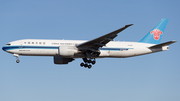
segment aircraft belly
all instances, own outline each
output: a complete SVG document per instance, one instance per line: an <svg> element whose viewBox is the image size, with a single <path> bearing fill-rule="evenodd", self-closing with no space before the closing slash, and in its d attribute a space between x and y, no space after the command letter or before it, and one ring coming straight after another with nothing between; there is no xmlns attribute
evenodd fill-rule
<svg viewBox="0 0 180 101"><path fill-rule="evenodd" d="M101 51L99 58L100 57L108 57L110 55L109 52L110 51Z"/></svg>
<svg viewBox="0 0 180 101"><path fill-rule="evenodd" d="M131 57L145 54L152 53L152 51L150 49L146 48L134 48L136 49L132 49L121 51L107 51L105 52L101 51L102 55L99 56L101 57L113 57L118 58Z"/></svg>

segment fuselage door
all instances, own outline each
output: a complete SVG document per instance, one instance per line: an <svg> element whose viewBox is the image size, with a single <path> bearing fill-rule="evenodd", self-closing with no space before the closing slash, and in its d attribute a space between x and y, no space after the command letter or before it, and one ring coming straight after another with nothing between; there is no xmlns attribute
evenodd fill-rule
<svg viewBox="0 0 180 101"><path fill-rule="evenodd" d="M19 48L23 48L23 44L22 46L23 42L19 42Z"/></svg>

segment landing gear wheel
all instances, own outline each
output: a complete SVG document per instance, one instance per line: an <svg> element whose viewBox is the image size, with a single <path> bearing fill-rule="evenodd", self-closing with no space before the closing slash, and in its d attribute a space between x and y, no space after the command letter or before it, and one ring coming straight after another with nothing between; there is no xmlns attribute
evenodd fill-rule
<svg viewBox="0 0 180 101"><path fill-rule="evenodd" d="M93 64L94 65L96 62L95 58L82 58L84 62L83 64L83 62L79 65L82 67L86 67L84 68L88 67L90 70Z"/></svg>
<svg viewBox="0 0 180 101"><path fill-rule="evenodd" d="M88 64L85 64L84 66L85 68L88 67Z"/></svg>
<svg viewBox="0 0 180 101"><path fill-rule="evenodd" d="M92 61L93 66L96 62L97 61Z"/></svg>
<svg viewBox="0 0 180 101"><path fill-rule="evenodd" d="M90 63L93 61L89 60L86 62Z"/></svg>
<svg viewBox="0 0 180 101"><path fill-rule="evenodd" d="M82 67L86 65L83 63L80 64L81 68Z"/></svg>
<svg viewBox="0 0 180 101"><path fill-rule="evenodd" d="M83 60L85 63L88 62L87 58L83 58Z"/></svg>
<svg viewBox="0 0 180 101"><path fill-rule="evenodd" d="M92 65L88 65L88 68L91 69Z"/></svg>
<svg viewBox="0 0 180 101"><path fill-rule="evenodd" d="M18 59L15 61L18 63L21 61Z"/></svg>

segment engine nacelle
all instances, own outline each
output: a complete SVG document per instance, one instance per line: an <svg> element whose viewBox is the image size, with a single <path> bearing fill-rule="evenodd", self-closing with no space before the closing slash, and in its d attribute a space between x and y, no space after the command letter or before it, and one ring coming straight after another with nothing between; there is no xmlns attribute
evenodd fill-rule
<svg viewBox="0 0 180 101"><path fill-rule="evenodd" d="M54 64L68 64L68 63L73 61L75 59L71 58L66 58L55 56L54 57Z"/></svg>
<svg viewBox="0 0 180 101"><path fill-rule="evenodd" d="M74 47L76 46L59 46L58 53L59 56L65 57L69 57L74 56L74 55L77 51L78 50Z"/></svg>

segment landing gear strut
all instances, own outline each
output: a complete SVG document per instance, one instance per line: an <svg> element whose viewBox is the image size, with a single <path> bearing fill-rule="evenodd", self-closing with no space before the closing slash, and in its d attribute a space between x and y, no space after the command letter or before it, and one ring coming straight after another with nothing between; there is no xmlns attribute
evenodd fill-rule
<svg viewBox="0 0 180 101"><path fill-rule="evenodd" d="M86 67L84 68L88 67L90 70L93 64L94 65L96 63L95 58L93 60L90 58L91 59L83 58L84 64L83 62L79 65L82 67ZM91 66L91 64L92 64L92 65Z"/></svg>
<svg viewBox="0 0 180 101"><path fill-rule="evenodd" d="M20 62L19 57L19 55L18 54L14 54L14 56L15 56L17 60L16 59L16 63L19 63Z"/></svg>

